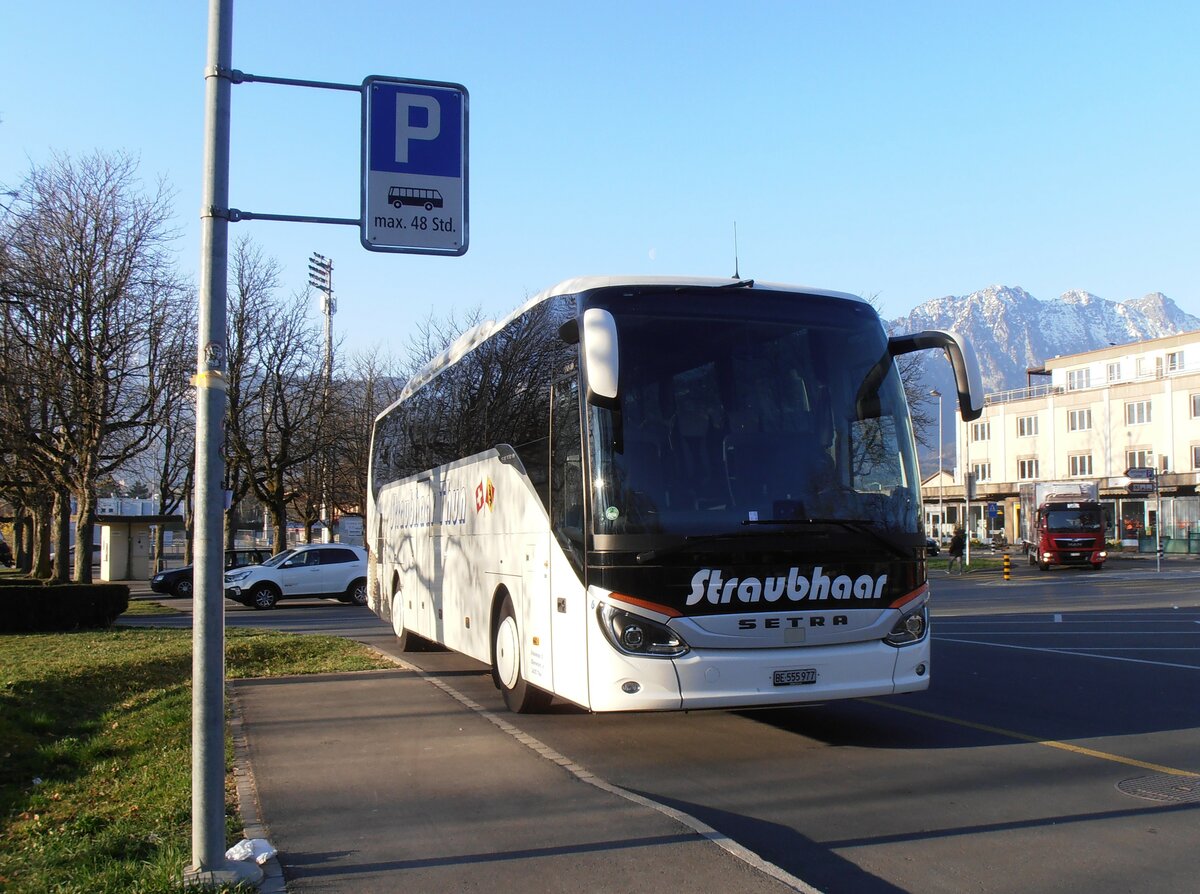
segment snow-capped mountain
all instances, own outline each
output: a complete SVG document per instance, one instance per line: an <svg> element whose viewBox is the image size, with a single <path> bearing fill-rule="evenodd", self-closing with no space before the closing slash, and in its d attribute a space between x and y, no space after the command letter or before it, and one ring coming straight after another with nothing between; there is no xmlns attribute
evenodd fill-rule
<svg viewBox="0 0 1200 894"><path fill-rule="evenodd" d="M965 296L948 296L927 301L907 315L890 322L891 331L899 333L929 329L948 329L963 335L973 344L980 362L985 387L989 392L1024 387L1026 369L1040 365L1052 357L1200 329L1200 319L1182 311L1167 296L1157 293L1118 304L1083 291L1069 291L1053 301L1041 301L1019 287L992 286ZM937 378L930 387L952 384L948 376ZM927 365L930 374L936 375L936 366Z"/></svg>
<svg viewBox="0 0 1200 894"><path fill-rule="evenodd" d="M948 296L924 302L908 315L888 322L890 332L899 333L935 329L951 330L969 339L979 359L985 391L990 392L1026 387L1026 369L1039 366L1053 357L1124 344L1200 329L1200 319L1179 309L1171 299L1160 293L1117 303L1080 290L1069 291L1052 301L1041 301L1019 287L992 286L965 296ZM943 395L943 412L949 421L957 409L952 375L945 360L929 351L922 361L927 389L937 388ZM943 440L952 441L952 425Z"/></svg>

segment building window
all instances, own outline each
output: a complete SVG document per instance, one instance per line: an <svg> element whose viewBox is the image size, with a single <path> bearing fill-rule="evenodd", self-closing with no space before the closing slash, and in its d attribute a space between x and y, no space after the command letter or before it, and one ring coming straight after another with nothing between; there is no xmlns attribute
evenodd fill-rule
<svg viewBox="0 0 1200 894"><path fill-rule="evenodd" d="M1093 464L1091 454L1068 455L1069 473L1070 477L1080 477L1091 476L1093 473Z"/></svg>
<svg viewBox="0 0 1200 894"><path fill-rule="evenodd" d="M1028 437L1038 435L1038 416L1017 417L1017 437Z"/></svg>
<svg viewBox="0 0 1200 894"><path fill-rule="evenodd" d="M1018 459L1018 480L1029 480L1039 478L1039 462L1037 458Z"/></svg>
<svg viewBox="0 0 1200 894"><path fill-rule="evenodd" d="M1109 383L1113 383L1121 381L1121 364L1118 360L1117 362L1111 362L1107 364L1107 380Z"/></svg>
<svg viewBox="0 0 1200 894"><path fill-rule="evenodd" d="M1160 378L1163 374L1163 369L1164 361L1162 356L1154 357L1138 357L1137 364L1137 373L1139 377L1148 377L1152 375Z"/></svg>
<svg viewBox="0 0 1200 894"><path fill-rule="evenodd" d="M1073 410L1068 413L1068 425L1069 431L1084 431L1092 429L1092 411L1090 409ZM1200 408L1200 402L1193 401L1196 407ZM1195 397L1200 398L1200 393Z"/></svg>
<svg viewBox="0 0 1200 894"><path fill-rule="evenodd" d="M977 482L987 481L991 481L991 468L990 463L977 463L972 465L972 471Z"/></svg>
<svg viewBox="0 0 1200 894"><path fill-rule="evenodd" d="M1151 419L1151 403L1148 399L1144 401L1137 401L1127 402L1125 406L1125 421L1127 425L1137 425L1150 423Z"/></svg>
<svg viewBox="0 0 1200 894"><path fill-rule="evenodd" d="M973 442L977 442L990 440L990 422L977 422L972 424L971 431L971 438Z"/></svg>
<svg viewBox="0 0 1200 894"><path fill-rule="evenodd" d="M1193 470L1200 470L1200 445L1191 445L1192 466Z"/></svg>
<svg viewBox="0 0 1200 894"><path fill-rule="evenodd" d="M1067 390L1078 390L1090 387L1090 369L1086 368L1082 369L1068 371L1067 378Z"/></svg>
<svg viewBox="0 0 1200 894"><path fill-rule="evenodd" d="M1174 372L1179 371L1184 369L1184 355L1183 351L1175 351L1167 354L1166 358L1168 371Z"/></svg>
<svg viewBox="0 0 1200 894"><path fill-rule="evenodd" d="M1191 395L1190 404L1191 402L1191 417L1196 418L1200 417L1200 393Z"/></svg>
<svg viewBox="0 0 1200 894"><path fill-rule="evenodd" d="M1134 468L1153 467L1154 452L1149 449L1135 449L1126 451L1126 464L1127 468Z"/></svg>

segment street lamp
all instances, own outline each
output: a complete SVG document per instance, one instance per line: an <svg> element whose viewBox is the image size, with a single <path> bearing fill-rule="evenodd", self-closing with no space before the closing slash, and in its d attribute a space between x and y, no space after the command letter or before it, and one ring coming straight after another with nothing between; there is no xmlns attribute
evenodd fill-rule
<svg viewBox="0 0 1200 894"><path fill-rule="evenodd" d="M942 413L941 392L935 388L930 391L930 395L937 400L938 412L938 436L937 447L939 490L939 518L937 534L939 545L942 540L942 533L944 529L944 482L942 466L943 462L942 423Z"/></svg>

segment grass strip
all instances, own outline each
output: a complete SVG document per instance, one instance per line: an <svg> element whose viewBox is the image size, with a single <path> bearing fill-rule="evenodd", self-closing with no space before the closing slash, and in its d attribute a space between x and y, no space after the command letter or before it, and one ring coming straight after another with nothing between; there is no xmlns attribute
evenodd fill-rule
<svg viewBox="0 0 1200 894"><path fill-rule="evenodd" d="M191 630L115 628L106 631L0 636L0 892L7 894L100 894L155 894L180 891L180 872L190 860L191 822ZM226 675L229 679L362 670L390 666L359 644L335 637L294 635L249 629L226 629ZM232 779L232 743L226 736L226 829L230 844L242 836ZM254 891L253 887L234 887L222 891Z"/></svg>

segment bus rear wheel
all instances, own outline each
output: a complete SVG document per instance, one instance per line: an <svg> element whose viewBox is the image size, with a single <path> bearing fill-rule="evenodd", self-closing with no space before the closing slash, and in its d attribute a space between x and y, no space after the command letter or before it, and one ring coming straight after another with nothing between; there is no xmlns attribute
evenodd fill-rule
<svg viewBox="0 0 1200 894"><path fill-rule="evenodd" d="M515 713L536 713L546 710L551 700L550 694L527 682L523 677L520 659L520 634L510 597L505 596L493 631L493 678L497 687L501 690L507 707Z"/></svg>
<svg viewBox="0 0 1200 894"><path fill-rule="evenodd" d="M397 640L397 645L400 652L412 652L418 650L418 637L404 627L404 617L403 593L394 587L392 599L392 611L391 616L393 627Z"/></svg>

